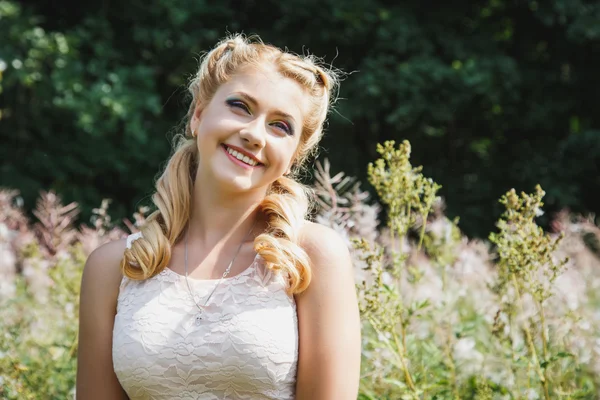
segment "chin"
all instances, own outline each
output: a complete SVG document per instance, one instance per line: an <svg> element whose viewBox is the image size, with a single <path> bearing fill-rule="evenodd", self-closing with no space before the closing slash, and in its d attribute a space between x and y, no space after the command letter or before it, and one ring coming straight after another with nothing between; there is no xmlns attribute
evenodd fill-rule
<svg viewBox="0 0 600 400"><path fill-rule="evenodd" d="M251 177L232 173L223 169L219 170L215 170L214 177L216 182L218 182L221 187L226 188L230 188L234 190L239 190L244 191L253 189L257 185L253 181Z"/></svg>

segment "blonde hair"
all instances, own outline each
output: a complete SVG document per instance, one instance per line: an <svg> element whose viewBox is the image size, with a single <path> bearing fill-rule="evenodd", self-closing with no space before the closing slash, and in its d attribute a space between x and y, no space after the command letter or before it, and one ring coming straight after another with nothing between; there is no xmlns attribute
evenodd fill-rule
<svg viewBox="0 0 600 400"><path fill-rule="evenodd" d="M199 69L189 85L192 100L186 117L185 132L175 137L174 150L162 174L156 182L156 191L151 198L158 209L149 216L141 230L144 237L133 242L130 249L126 249L121 264L123 274L130 279L141 280L157 275L167 266L171 257L171 248L181 236L189 219L193 186L198 162L198 152L196 142L192 135L190 122L196 107L204 108L211 100L220 85L227 81L243 67L271 65L283 76L295 80L304 88L310 100L311 109L306 115L292 170L294 175L299 172L303 164L315 149L323 134L323 127L330 105L334 99L338 81L336 72L323 66L312 56L300 56L263 43L257 37L247 38L241 35L235 35L221 41L216 47L204 56ZM266 268L285 273L288 279L288 292L293 294L301 292L307 288L311 279L310 259L298 243L299 232L311 205L309 189L289 176L283 176L272 183L259 208L266 218L268 229L254 239L254 249L264 259Z"/></svg>

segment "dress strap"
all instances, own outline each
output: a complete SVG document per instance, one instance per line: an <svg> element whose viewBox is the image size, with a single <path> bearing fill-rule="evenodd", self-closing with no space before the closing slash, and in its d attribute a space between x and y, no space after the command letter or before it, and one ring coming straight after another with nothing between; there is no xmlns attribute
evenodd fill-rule
<svg viewBox="0 0 600 400"><path fill-rule="evenodd" d="M138 239L143 238L143 235L141 231L134 233L127 236L126 243L126 249L131 249L133 242ZM130 261L130 264L136 267L140 267L138 263L134 261Z"/></svg>
<svg viewBox="0 0 600 400"><path fill-rule="evenodd" d="M139 232L131 234L127 237L126 247L127 249L131 249L132 243L136 240L140 238L143 238L143 235L141 231L139 231Z"/></svg>

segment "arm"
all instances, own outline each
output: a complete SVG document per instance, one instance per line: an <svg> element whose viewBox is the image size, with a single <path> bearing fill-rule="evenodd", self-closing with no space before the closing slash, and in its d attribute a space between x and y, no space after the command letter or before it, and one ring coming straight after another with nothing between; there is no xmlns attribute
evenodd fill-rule
<svg viewBox="0 0 600 400"><path fill-rule="evenodd" d="M100 247L90 254L85 265L81 285L79 323L79 335L76 392L76 398L83 400L106 399L127 399L127 396L121 387L114 372L112 358L112 332L119 288L122 277L120 269L120 263L125 247L125 239L108 243Z"/></svg>
<svg viewBox="0 0 600 400"><path fill-rule="evenodd" d="M307 290L296 297L299 324L299 354L297 384L297 400L353 400L357 399L360 374L361 346L360 320L355 287L353 267L347 246L335 231L317 224L307 223L301 234L301 244L310 257L312 266L312 280Z"/></svg>

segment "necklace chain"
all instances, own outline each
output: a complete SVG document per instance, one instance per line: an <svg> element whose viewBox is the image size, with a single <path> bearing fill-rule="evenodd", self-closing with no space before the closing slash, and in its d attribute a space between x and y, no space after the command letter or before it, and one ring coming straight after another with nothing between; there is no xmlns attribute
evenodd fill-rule
<svg viewBox="0 0 600 400"><path fill-rule="evenodd" d="M188 242L189 224L186 230L185 243L184 260L185 280L191 297L199 312L196 318L196 324L198 325L202 319L202 314L204 311L204 307L206 307L212 296L225 277L227 277L230 272L232 266L243 244L246 239L250 234L254 228L256 224L256 219L251 227L242 240L235 253L233 258L227 267L219 280L209 295L205 302L202 306L197 302L191 289L188 278Z"/></svg>

